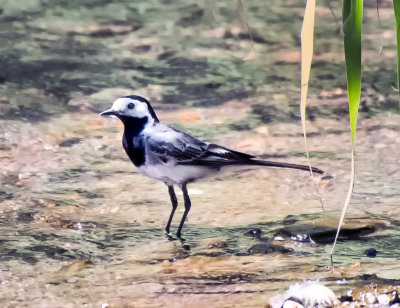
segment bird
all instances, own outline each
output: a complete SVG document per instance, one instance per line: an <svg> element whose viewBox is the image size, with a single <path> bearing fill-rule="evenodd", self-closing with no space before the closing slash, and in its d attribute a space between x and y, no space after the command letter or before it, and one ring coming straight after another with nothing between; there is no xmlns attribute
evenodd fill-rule
<svg viewBox="0 0 400 308"><path fill-rule="evenodd" d="M160 180L167 186L172 208L165 230L167 235L171 236L170 229L171 223L178 205L178 201L173 186L178 186L183 193L184 205L184 212L179 224L176 236L181 239L183 225L191 208L191 202L187 188L188 184L215 176L225 170L231 168L239 168L261 166L287 168L309 171L309 166L280 162L261 160L252 155L233 150L213 143L202 141L186 133L160 122L150 103L146 98L136 95L131 95L117 98L110 108L100 113L101 116L116 116L123 123L124 129L122 141L123 147L128 157L140 173L153 179ZM311 171L321 174L325 172L320 169L311 166Z"/></svg>

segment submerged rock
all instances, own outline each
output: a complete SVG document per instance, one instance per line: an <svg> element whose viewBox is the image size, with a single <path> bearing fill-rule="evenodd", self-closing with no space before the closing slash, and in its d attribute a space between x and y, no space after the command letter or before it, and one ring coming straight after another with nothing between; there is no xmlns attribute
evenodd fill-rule
<svg viewBox="0 0 400 308"><path fill-rule="evenodd" d="M290 237L293 241L300 242L307 242L311 243L314 242L320 244L328 244L333 243L334 239L336 235L336 228L329 225L305 224L301 224L297 225L293 225L285 227L279 230L276 234L281 236ZM377 221L368 221L364 223L362 222L349 226L343 227L340 232L339 240L354 240L358 239L362 236L370 234L383 227L385 225Z"/></svg>
<svg viewBox="0 0 400 308"><path fill-rule="evenodd" d="M225 248L229 245L226 242L226 241L216 238L209 240L209 241L206 246L207 249L221 248Z"/></svg>
<svg viewBox="0 0 400 308"><path fill-rule="evenodd" d="M267 243L263 243L261 244L257 244L252 246L248 249L248 253L252 255L253 254L262 254L281 253L283 254L291 252L291 250L283 246L276 245Z"/></svg>
<svg viewBox="0 0 400 308"><path fill-rule="evenodd" d="M83 140L80 138L71 138L66 140L65 140L60 143L59 146L62 147L69 147L73 146L73 145L81 142Z"/></svg>

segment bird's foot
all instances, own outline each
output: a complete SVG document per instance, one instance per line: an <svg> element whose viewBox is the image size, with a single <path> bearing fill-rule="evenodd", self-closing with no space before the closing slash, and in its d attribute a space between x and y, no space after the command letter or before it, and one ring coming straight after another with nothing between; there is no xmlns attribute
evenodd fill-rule
<svg viewBox="0 0 400 308"><path fill-rule="evenodd" d="M169 241L174 241L178 239L176 238L174 238L170 232L168 231L170 230L165 230L165 234L167 238Z"/></svg>
<svg viewBox="0 0 400 308"><path fill-rule="evenodd" d="M186 240L183 238L182 238L180 233L177 233L177 240L178 238L181 242L185 242Z"/></svg>

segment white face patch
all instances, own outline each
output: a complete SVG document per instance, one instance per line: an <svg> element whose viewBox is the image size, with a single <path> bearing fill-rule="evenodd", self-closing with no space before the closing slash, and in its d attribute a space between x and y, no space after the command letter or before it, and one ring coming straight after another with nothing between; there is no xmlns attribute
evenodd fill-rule
<svg viewBox="0 0 400 308"><path fill-rule="evenodd" d="M127 98L123 97L116 100L114 102L111 109L117 113L124 116L131 117L140 118L147 117L151 118L148 108L146 103L136 100L129 98ZM129 108L130 104L133 104L133 108Z"/></svg>

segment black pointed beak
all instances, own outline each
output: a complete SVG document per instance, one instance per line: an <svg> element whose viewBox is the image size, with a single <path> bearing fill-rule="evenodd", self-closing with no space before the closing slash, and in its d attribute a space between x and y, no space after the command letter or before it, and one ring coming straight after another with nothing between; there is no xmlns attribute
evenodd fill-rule
<svg viewBox="0 0 400 308"><path fill-rule="evenodd" d="M114 115L116 114L114 110L110 109L109 109L107 110L106 110L100 113L99 115L103 116Z"/></svg>

